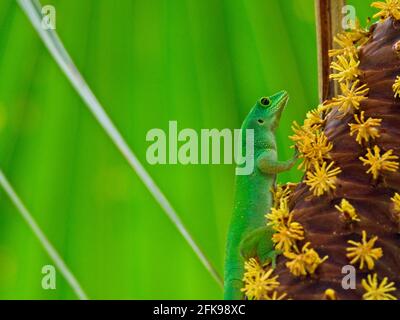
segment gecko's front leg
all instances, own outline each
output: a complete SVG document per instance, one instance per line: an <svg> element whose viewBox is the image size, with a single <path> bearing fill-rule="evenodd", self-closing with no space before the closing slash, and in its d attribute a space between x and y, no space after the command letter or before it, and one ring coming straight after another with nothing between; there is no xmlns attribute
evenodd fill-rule
<svg viewBox="0 0 400 320"><path fill-rule="evenodd" d="M262 173L267 174L273 175L281 173L290 170L296 163L298 159L298 152L296 151L295 155L292 159L285 161L281 161L277 160L277 154L276 150L272 149L268 149L262 153L257 159L257 166Z"/></svg>
<svg viewBox="0 0 400 320"><path fill-rule="evenodd" d="M276 257L279 253L274 250L274 245L272 241L272 237L275 232L273 229L267 226L263 226L253 231L243 239L240 245L240 250L242 258L247 261L251 258L255 258L257 257L262 264L266 263L267 261L271 262L272 266L275 267Z"/></svg>

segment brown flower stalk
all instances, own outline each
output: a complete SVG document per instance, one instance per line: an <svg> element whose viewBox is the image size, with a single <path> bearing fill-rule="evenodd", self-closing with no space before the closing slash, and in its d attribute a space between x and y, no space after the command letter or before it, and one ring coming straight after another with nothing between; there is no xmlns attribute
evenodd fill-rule
<svg viewBox="0 0 400 320"><path fill-rule="evenodd" d="M301 248L309 243L320 257L330 257L320 264L312 275L296 277L287 266L289 262L302 257L299 252L279 256L275 273L279 277L280 285L279 290L286 293L288 298L313 300L328 299L400 299L400 258L399 209L395 201L400 191L400 174L398 160L400 153L400 98L394 96L393 84L400 73L400 57L396 51L398 38L400 40L400 22L391 16L372 27L370 40L358 49L358 79L360 85L366 85L369 90L366 98L361 101L358 109L350 110L344 114L339 105L333 107L326 117L322 131L333 146L329 154L330 162L342 171L335 178L335 189L316 197L307 182L307 174L292 194L288 198L288 206L294 221L302 226L304 231L304 239L297 242L297 247ZM363 124L369 119L375 120L369 127L379 129L370 139L356 139L355 125L351 136L351 125L355 123L355 119L359 119L359 124ZM356 290L346 290L342 289L342 268L353 263L356 270ZM343 214L346 208L351 209L357 219L344 219ZM367 150L378 151L366 158Z"/></svg>

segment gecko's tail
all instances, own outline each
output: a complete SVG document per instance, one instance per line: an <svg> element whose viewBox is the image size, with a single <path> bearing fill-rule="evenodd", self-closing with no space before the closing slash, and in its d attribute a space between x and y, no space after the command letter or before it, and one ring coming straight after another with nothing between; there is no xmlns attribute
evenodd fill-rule
<svg viewBox="0 0 400 320"><path fill-rule="evenodd" d="M227 301L234 300L243 300L244 296L241 290L243 286L243 281L235 279L229 279L225 281L224 286L224 300L229 300Z"/></svg>

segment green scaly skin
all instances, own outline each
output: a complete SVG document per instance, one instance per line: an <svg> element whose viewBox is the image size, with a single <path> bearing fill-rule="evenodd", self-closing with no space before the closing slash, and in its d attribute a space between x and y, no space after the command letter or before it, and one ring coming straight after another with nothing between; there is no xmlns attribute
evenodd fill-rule
<svg viewBox="0 0 400 320"><path fill-rule="evenodd" d="M242 143L244 151L246 146L245 129L254 129L254 151L255 167L252 175L242 176L237 176L236 183L236 191L234 211L228 235L225 265L224 296L226 300L241 300L245 298L241 291L243 287L244 263L247 258L258 257L263 263L269 259L274 263L276 254L273 247L272 239L273 231L267 227L265 215L269 212L273 204L271 189L275 184L277 174L288 170L295 165L297 157L285 162L278 161L275 132L278 126L282 113L286 106L288 99L288 94L284 91L268 98L263 98L259 100L245 120L242 127L243 131Z"/></svg>

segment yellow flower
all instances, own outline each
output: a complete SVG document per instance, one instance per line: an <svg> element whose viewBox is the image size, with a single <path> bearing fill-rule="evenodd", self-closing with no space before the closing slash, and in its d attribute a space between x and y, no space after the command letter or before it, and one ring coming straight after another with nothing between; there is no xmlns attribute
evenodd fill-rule
<svg viewBox="0 0 400 320"><path fill-rule="evenodd" d="M329 152L333 149L333 144L329 141L324 132L318 131L314 133L308 130L304 127L300 128L295 128L296 132L296 135L289 138L296 142L296 146L300 153L299 159L303 159L302 163L297 168L307 170L315 163L319 163L326 159L330 159ZM302 139L298 138L302 137Z"/></svg>
<svg viewBox="0 0 400 320"><path fill-rule="evenodd" d="M370 139L374 139L380 137L379 129L378 129L381 125L382 119L369 118L365 122L365 111L361 111L360 117L357 115L353 115L357 123L349 124L350 128L350 135L352 136L357 133L356 141L360 144L362 144L364 139L368 143Z"/></svg>
<svg viewBox="0 0 400 320"><path fill-rule="evenodd" d="M332 69L338 72L335 73L330 75L330 79L332 79L340 82L356 80L359 76L361 74L358 68L360 61L356 61L356 60L353 55L350 55L347 59L346 57L342 55L337 57L338 61L336 62L332 62L331 66L331 70Z"/></svg>
<svg viewBox="0 0 400 320"><path fill-rule="evenodd" d="M255 277L259 274L264 272L264 270L263 268L256 259L252 258L245 262L245 264L244 269L245 267L244 279Z"/></svg>
<svg viewBox="0 0 400 320"><path fill-rule="evenodd" d="M329 112L331 109L331 108L326 102L325 100L325 102L321 104L317 107L317 111L321 113Z"/></svg>
<svg viewBox="0 0 400 320"><path fill-rule="evenodd" d="M400 212L400 194L396 193L395 194L393 198L391 198L391 199L394 204L394 207L395 211Z"/></svg>
<svg viewBox="0 0 400 320"><path fill-rule="evenodd" d="M281 200L287 198L291 193L297 186L297 184L293 183L288 183L285 185L276 185L276 187L271 188L271 192L273 196L273 202L274 208L278 209L279 208L281 204Z"/></svg>
<svg viewBox="0 0 400 320"><path fill-rule="evenodd" d="M295 144L297 149L300 153L300 158L306 159L305 158L304 154L309 152L309 151L313 149L313 142L315 139L315 135L318 131L312 127L308 128L304 126L300 126L297 122L294 122L292 128L293 132L294 130L294 135L289 137ZM308 162L304 161L300 164L299 168L306 167L308 166Z"/></svg>
<svg viewBox="0 0 400 320"><path fill-rule="evenodd" d="M342 216L343 220L351 222L359 222L360 220L355 209L346 199L342 199L340 206L336 205L335 208L342 213Z"/></svg>
<svg viewBox="0 0 400 320"><path fill-rule="evenodd" d="M307 272L305 262L302 254L298 254L291 252L288 252L284 253L285 257L291 260L292 261L286 262L286 266L293 275L297 277L302 276L306 276Z"/></svg>
<svg viewBox="0 0 400 320"><path fill-rule="evenodd" d="M307 140L303 143L299 143L299 150L301 153L300 158L304 159L303 163L301 164L299 168L304 167L306 170L309 169L312 164L321 162L325 159L330 159L329 152L333 149L333 144L329 141L324 132L317 132L313 137L313 139L308 141Z"/></svg>
<svg viewBox="0 0 400 320"><path fill-rule="evenodd" d="M394 97L396 98L400 96L400 76L397 76L395 81L393 85L393 92L395 93Z"/></svg>
<svg viewBox="0 0 400 320"><path fill-rule="evenodd" d="M362 280L362 285L366 292L363 296L363 300L397 300L397 298L389 293L397 290L393 282L388 283L388 278L385 277L381 283L378 282L377 274L376 273L372 276L368 274L367 280L365 279Z"/></svg>
<svg viewBox="0 0 400 320"><path fill-rule="evenodd" d="M327 256L321 259L317 252L313 249L309 249L310 244L309 242L303 246L301 253L289 252L284 252L284 256L291 261L286 262L286 266L289 270L294 276L305 276L308 274L314 274L316 269L324 262L329 258Z"/></svg>
<svg viewBox="0 0 400 320"><path fill-rule="evenodd" d="M325 256L322 260L320 257L318 253L313 249L306 249L304 248L309 246L306 244L303 248L303 251L306 251L302 254L304 255L304 260L306 264L306 268L308 273L310 274L314 274L317 268L324 262L328 259L328 256Z"/></svg>
<svg viewBox="0 0 400 320"><path fill-rule="evenodd" d="M331 289L327 289L324 294L326 300L337 300L337 295L335 290Z"/></svg>
<svg viewBox="0 0 400 320"><path fill-rule="evenodd" d="M375 2L370 5L375 8L382 10L373 16L375 17L373 18L378 18L385 19L389 17L392 17L397 20L400 20L400 1L398 0L386 0L386 2Z"/></svg>
<svg viewBox="0 0 400 320"><path fill-rule="evenodd" d="M325 123L324 112L328 111L330 107L323 104L316 109L308 112L303 126L301 126L296 122L293 123L292 129L295 135L288 137L294 142L296 147L300 154L299 158L304 160L297 168L307 170L316 162L321 162L325 159L330 159L329 152L333 149L333 144L328 139L323 131L321 130Z"/></svg>
<svg viewBox="0 0 400 320"><path fill-rule="evenodd" d="M321 196L330 191L336 189L335 181L336 182L337 175L341 173L341 169L337 168L331 169L335 162L331 162L328 167L327 162L323 162L322 166L318 163L314 163L314 171L307 172L307 178L305 181L310 188L313 192L315 196Z"/></svg>
<svg viewBox="0 0 400 320"><path fill-rule="evenodd" d="M372 174L374 179L377 179L381 171L385 171L394 172L399 169L399 162L390 160L398 160L400 157L393 155L393 150L390 150L381 156L381 151L378 146L374 146L374 154L370 148L368 148L368 152L366 158L360 157L360 159L364 164L364 166L370 165L370 169L366 172Z"/></svg>
<svg viewBox="0 0 400 320"><path fill-rule="evenodd" d="M266 215L266 217L268 221L267 225L270 226L278 226L284 224L285 220L289 218L288 198L283 198L281 199L280 200L280 204L278 208L272 207L270 213Z"/></svg>
<svg viewBox="0 0 400 320"><path fill-rule="evenodd" d="M369 90L366 85L358 86L360 82L357 80L350 86L349 82L343 83L340 84L342 95L336 98L333 98L330 104L331 107L338 107L338 109L341 113L346 114L355 110L359 109L361 102L367 99L366 95L368 94Z"/></svg>
<svg viewBox="0 0 400 320"><path fill-rule="evenodd" d="M306 120L304 122L304 127L308 129L321 129L322 127L325 123L325 119L323 119L321 110L322 109L318 108L308 112L306 116Z"/></svg>
<svg viewBox="0 0 400 320"><path fill-rule="evenodd" d="M251 273L246 272L243 279L244 283L244 288L240 289L246 295L248 299L253 300L259 300L263 299L268 292L273 291L278 288L280 284L277 280L278 276L271 277L273 272L272 268L267 271L262 270L257 273L253 267L251 267ZM258 267L262 268L261 266Z"/></svg>
<svg viewBox="0 0 400 320"><path fill-rule="evenodd" d="M280 294L276 291L275 290L272 294L268 294L268 292L264 297L265 300L281 300L285 299L287 295L286 293Z"/></svg>
<svg viewBox="0 0 400 320"><path fill-rule="evenodd" d="M331 57L340 56L338 55L348 56L352 55L357 57L358 54L357 49L354 44L354 42L351 36L346 32L342 33L341 33L334 37L334 42L338 44L340 47L340 49L333 49L329 51L329 56Z"/></svg>
<svg viewBox="0 0 400 320"><path fill-rule="evenodd" d="M367 234L364 230L362 233L362 243L357 242L353 241L348 241L349 245L350 244L354 246L346 249L348 258L353 260L349 262L354 265L358 262L361 264L359 266L360 270L364 269L364 265L366 264L369 270L373 270L375 264L375 260L379 260L383 256L383 252L382 248L374 248L375 244L379 237L375 237L367 241Z"/></svg>
<svg viewBox="0 0 400 320"><path fill-rule="evenodd" d="M361 46L368 42L370 34L369 30L361 27L361 25L359 19L356 19L356 24L355 22L354 28L346 32L346 33L353 41L353 42L359 46Z"/></svg>
<svg viewBox="0 0 400 320"><path fill-rule="evenodd" d="M297 144L298 142L302 142L304 140L308 140L312 139L315 130L308 130L312 128L306 128L305 126L301 126L295 121L294 123L293 121L292 129L295 135L288 137Z"/></svg>
<svg viewBox="0 0 400 320"><path fill-rule="evenodd" d="M277 232L273 235L272 240L275 245L275 249L280 251L287 252L291 251L294 247L296 250L296 241L304 240L304 230L301 224L293 221L293 213L291 213L285 223L274 226L273 229Z"/></svg>

